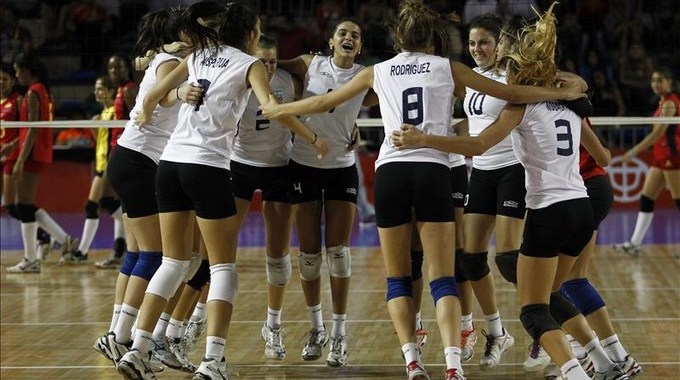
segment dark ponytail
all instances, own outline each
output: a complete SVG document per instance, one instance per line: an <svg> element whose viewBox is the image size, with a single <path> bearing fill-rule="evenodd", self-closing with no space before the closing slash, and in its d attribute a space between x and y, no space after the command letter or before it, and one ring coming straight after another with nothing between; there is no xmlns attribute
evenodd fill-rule
<svg viewBox="0 0 680 380"><path fill-rule="evenodd" d="M139 37L133 50L133 57L144 56L150 50L155 51L159 51L162 45L171 43L179 40L182 27L181 9L172 9L170 10L163 10L145 14L140 21L138 32Z"/></svg>
<svg viewBox="0 0 680 380"><path fill-rule="evenodd" d="M182 21L184 29L190 39L194 49L197 51L209 48L216 49L220 44L220 39L217 32L222 26L224 22L227 9L222 5L214 1L202 1L189 6L182 14Z"/></svg>
<svg viewBox="0 0 680 380"><path fill-rule="evenodd" d="M218 34L221 42L225 44L239 49L245 52L245 42L246 36L257 26L258 15L251 9L245 5L233 2L227 4L227 8L226 19L219 30Z"/></svg>

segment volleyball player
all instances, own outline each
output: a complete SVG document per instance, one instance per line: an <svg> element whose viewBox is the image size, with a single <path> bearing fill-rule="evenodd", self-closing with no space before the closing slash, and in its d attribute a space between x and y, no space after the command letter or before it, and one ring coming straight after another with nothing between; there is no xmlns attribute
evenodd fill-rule
<svg viewBox="0 0 680 380"><path fill-rule="evenodd" d="M255 94L251 94L237 130L231 155L230 169L232 176L237 215L242 226L248 214L254 191L261 190L262 196L262 211L265 227L265 239L267 290L267 317L261 331L265 344L264 355L271 359L282 360L285 356L286 352L281 333L282 326L281 315L286 286L290 280L292 268L289 252L290 241L292 230L292 217L289 192L290 180L288 172L288 163L293 143L291 132L278 122L265 119L258 108L259 102ZM301 83L287 72L277 68L277 47L275 41L261 35L254 56L264 63L269 83L278 102L287 102L301 97Z"/></svg>
<svg viewBox="0 0 680 380"><path fill-rule="evenodd" d="M558 98L578 97L575 91L528 87L507 86L480 76L466 66L431 54L435 51L434 34L443 31L447 20L418 1L403 1L395 22L393 39L401 52L394 58L364 70L346 85L327 94L280 105L264 105L260 107L268 118L283 115L326 111L372 87L379 96L386 134L376 166L376 216L387 275L387 293L388 307L404 354L409 379L428 379L415 342L414 309L411 288L410 242L411 208L415 209L418 230L428 264L431 292L436 305L438 325L445 349L447 379L464 379L460 359L460 307L456 291L454 272L454 253L455 247L452 198L448 173L448 155L429 149L406 151L397 150L390 140L391 133L400 128L402 122L409 122L426 128L430 133L443 136L448 135L449 115L453 93L461 95L466 86L497 97L517 102L527 102ZM449 40L441 38L440 43L444 44Z"/></svg>
<svg viewBox="0 0 680 380"><path fill-rule="evenodd" d="M97 130L95 162L95 175L91 184L85 209L85 220L78 249L74 255L74 260L81 261L87 260L89 249L98 229L99 223L99 209L103 207L118 223L122 223L122 213L119 200L112 188L106 174L106 168L111 150L114 145L111 140L111 135L117 133L114 129L104 127ZM97 102L103 106L102 112L95 116L95 120L114 120L115 116L114 100L118 87L111 80L108 75L97 78L94 88L94 92ZM119 247L114 247L114 252L125 248ZM122 244L120 239L114 245Z"/></svg>
<svg viewBox="0 0 680 380"><path fill-rule="evenodd" d="M640 201L640 210L638 214L633 233L628 241L621 244L616 244L614 248L635 256L641 252L641 244L652 223L655 201L664 188L668 187L676 207L680 209L680 128L678 124L654 124L651 133L623 155L624 162L628 162L642 152L653 146L654 160L645 178ZM654 113L654 117L671 117L680 115L680 96L673 91L673 81L672 72L667 68L658 68L652 73L651 86L655 94L660 97L658 108Z"/></svg>
<svg viewBox="0 0 680 380"><path fill-rule="evenodd" d="M225 355L227 332L238 290L235 258L239 227L229 170L230 147L237 124L245 109L252 88L260 102L268 102L270 91L263 62L247 54L254 51L260 36L259 19L255 13L240 3L229 3L226 8L213 2L216 13L225 13L225 19L218 32L200 25L194 17L186 12L184 17L186 29L198 49L182 61L178 67L152 89L144 99L142 112L136 117L143 129L155 106L180 97L177 86L188 80L202 87L203 93L196 105L185 104L180 107L177 126L164 150L159 163L156 184L163 250L163 257L161 265L150 281L141 307L132 349L123 356L117 365L117 370L128 379L155 379L148 366L151 354L152 330L168 299L175 293L190 265L188 254L191 234L187 234L196 222L200 228L209 258L211 283L208 298L208 321L205 356L194 374L194 379L228 378ZM316 147L320 156L327 151L327 144L293 117L280 119L287 127L296 132L297 137Z"/></svg>
<svg viewBox="0 0 680 380"><path fill-rule="evenodd" d="M157 206L155 179L158 162L165 146L176 124L179 107L178 103L155 109L151 120L141 129L134 119L129 120L108 163L107 171L111 184L121 199L130 243L117 279L112 320L108 331L95 342L94 348L115 363L127 350L126 344L130 343L132 327L138 314L145 290L149 281L161 263L162 248ZM180 64L181 57L165 53L160 48L163 44L181 39L182 18L179 10L157 12L145 15L141 20L140 33L134 50L137 54L155 48L157 52L144 75L138 96L140 100L131 112L133 116L141 112L141 98Z"/></svg>
<svg viewBox="0 0 680 380"><path fill-rule="evenodd" d="M476 137L450 138L425 134L415 127L404 126L402 131L393 131L392 142L399 147L428 147L470 155L479 155L513 132L513 149L526 171L528 214L517 267L517 284L522 308L520 319L528 333L542 345L560 367L565 379L590 379L572 354L560 325L571 330L593 356L596 371L594 379L625 379L629 378L607 356L582 316L557 290L572 267L578 255L591 238L593 216L583 181L578 172L578 159L573 146L581 140L581 118L563 105L555 102L542 102L525 106L506 105L495 122ZM554 80L556 72L554 64L555 34L555 21L552 12L553 4L533 26L527 27L519 38L518 49L511 54L507 69L509 83L529 83L550 85Z"/></svg>
<svg viewBox="0 0 680 380"><path fill-rule="evenodd" d="M302 119L315 133L329 141L330 149L324 160L318 160L313 149L303 141L294 140L290 158L289 171L292 184L291 198L300 248L299 262L301 283L312 327L302 353L303 360L317 360L322 355L322 349L330 340L330 349L325 362L330 366L341 366L347 363L347 341L346 322L351 271L350 238L355 215L358 191L358 176L354 152L347 147L351 145L356 120L362 105L376 105L376 96L365 91L343 104L324 113L303 115ZM333 35L327 40L332 56L314 55L303 55L291 60L279 62L281 67L304 81L303 98L332 91L352 79L364 66L354 63L362 48L361 27L353 20L340 20L333 29ZM326 262L329 270L332 299L333 320L330 334L326 329L323 320L320 271L323 262L322 243L326 249Z"/></svg>
<svg viewBox="0 0 680 380"><path fill-rule="evenodd" d="M5 169L12 168L11 174L14 178L16 189L16 210L21 222L21 231L24 248L24 258L17 264L6 269L10 273L39 273L41 268L37 250L37 232L39 224L53 236L62 246L63 254L71 251L77 242L58 225L45 210L36 208L35 200L41 175L48 169L52 161L53 131L48 128L34 128L26 126L20 129L18 146L16 150L16 157L11 156L6 160ZM34 54L23 54L18 56L14 63L14 68L18 82L29 88L19 107L19 121L51 121L53 116L53 105L51 95L47 86L47 70Z"/></svg>

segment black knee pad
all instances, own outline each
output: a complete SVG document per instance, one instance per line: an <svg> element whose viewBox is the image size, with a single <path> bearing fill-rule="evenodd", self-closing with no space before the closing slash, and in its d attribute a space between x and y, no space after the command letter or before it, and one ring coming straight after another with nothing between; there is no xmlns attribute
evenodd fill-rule
<svg viewBox="0 0 680 380"><path fill-rule="evenodd" d="M505 280L513 284L517 284L517 264L519 252L517 249L513 251L509 251L504 253L496 254L495 258L495 262L498 269L501 274Z"/></svg>
<svg viewBox="0 0 680 380"><path fill-rule="evenodd" d="M674 199L674 202L677 208L680 210L680 199Z"/></svg>
<svg viewBox="0 0 680 380"><path fill-rule="evenodd" d="M417 251L411 250L411 275L413 282L422 278L422 274L423 252L421 251Z"/></svg>
<svg viewBox="0 0 680 380"><path fill-rule="evenodd" d="M196 273L186 284L190 286L195 290L200 291L205 284L210 280L210 274L209 261L204 259L201 263Z"/></svg>
<svg viewBox="0 0 680 380"><path fill-rule="evenodd" d="M114 242L113 246L114 256L118 258L122 257L125 252L126 252L127 248L126 240L124 238L120 237L115 239Z"/></svg>
<svg viewBox="0 0 680 380"><path fill-rule="evenodd" d="M488 263L488 252L482 252L473 254L467 253L463 254L461 258L462 259L461 264L465 277L471 281L476 281L480 280L486 276L490 273L490 269Z"/></svg>
<svg viewBox="0 0 680 380"><path fill-rule="evenodd" d="M6 206L7 211L10 216L17 220L20 220L20 217L17 210L17 206L14 204L10 204Z"/></svg>
<svg viewBox="0 0 680 380"><path fill-rule="evenodd" d="M39 243L43 244L47 244L50 243L51 239L51 235L41 227L38 227L37 234L37 238Z"/></svg>
<svg viewBox="0 0 680 380"><path fill-rule="evenodd" d="M86 218L89 219L98 219L99 213L99 204L95 202L88 200L85 206L85 210Z"/></svg>
<svg viewBox="0 0 680 380"><path fill-rule="evenodd" d="M111 197L104 197L100 199L99 205L102 209L106 210L109 214L113 214L120 206L120 202L118 199Z"/></svg>
<svg viewBox="0 0 680 380"><path fill-rule="evenodd" d="M520 315L520 319L525 329L533 339L535 341L539 341L541 336L546 332L560 329L560 326L550 314L548 305L542 304L533 304L522 307Z"/></svg>
<svg viewBox="0 0 680 380"><path fill-rule="evenodd" d="M654 206L655 201L653 199L649 198L644 195L641 195L640 200L640 211L643 212L653 212Z"/></svg>
<svg viewBox="0 0 680 380"><path fill-rule="evenodd" d="M560 291L551 292L549 310L555 321L561 325L567 321L575 317L580 314L577 308L562 295Z"/></svg>
<svg viewBox="0 0 680 380"><path fill-rule="evenodd" d="M37 208L35 205L31 204L17 203L17 212L22 223L31 223L36 221L35 212L36 214Z"/></svg>
<svg viewBox="0 0 680 380"><path fill-rule="evenodd" d="M463 249L456 249L455 254L455 271L456 283L461 283L465 282L469 280L465 274L462 262L463 258L462 256L466 254Z"/></svg>

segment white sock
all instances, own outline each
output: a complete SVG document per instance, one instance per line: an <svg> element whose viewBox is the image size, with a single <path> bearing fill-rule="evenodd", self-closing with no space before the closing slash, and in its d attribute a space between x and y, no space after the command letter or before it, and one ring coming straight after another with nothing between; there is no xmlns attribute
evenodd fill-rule
<svg viewBox="0 0 680 380"><path fill-rule="evenodd" d="M125 233L124 226L122 220L123 219L119 220L114 218L114 240L120 238L125 238Z"/></svg>
<svg viewBox="0 0 680 380"><path fill-rule="evenodd" d="M160 317L155 327L152 335L154 340L162 340L165 336L169 321L171 319L171 315L167 312L163 312Z"/></svg>
<svg viewBox="0 0 680 380"><path fill-rule="evenodd" d="M184 324L183 321L178 320L173 318L172 317L169 321L166 331L166 336L170 339L175 339L182 338L183 336L182 328Z"/></svg>
<svg viewBox="0 0 680 380"><path fill-rule="evenodd" d="M415 315L415 328L416 330L423 329L423 327L421 315L421 311L417 311Z"/></svg>
<svg viewBox="0 0 680 380"><path fill-rule="evenodd" d="M154 346L153 341L153 333L146 331L137 329L135 333L135 338L133 342L132 349L137 349L141 353L145 354L152 350Z"/></svg>
<svg viewBox="0 0 680 380"><path fill-rule="evenodd" d="M600 343L611 360L615 362L621 362L625 361L628 356L628 353L622 345L619 340L618 336L615 334L600 341Z"/></svg>
<svg viewBox="0 0 680 380"><path fill-rule="evenodd" d="M275 310L269 307L268 306L267 318L266 322L268 327L271 328L279 328L281 325L281 310Z"/></svg>
<svg viewBox="0 0 680 380"><path fill-rule="evenodd" d="M461 356L461 348L452 346L450 347L445 347L444 351L446 362L446 369L454 368L458 370L462 375Z"/></svg>
<svg viewBox="0 0 680 380"><path fill-rule="evenodd" d="M313 329L317 331L321 331L325 329L323 322L322 308L321 304L312 306L308 306L307 309L309 313L312 326Z"/></svg>
<svg viewBox="0 0 680 380"><path fill-rule="evenodd" d="M605 372L613 366L613 362L609 358L600 344L599 340L596 337L583 347L592 361L596 372Z"/></svg>
<svg viewBox="0 0 680 380"><path fill-rule="evenodd" d="M196 322L203 320L206 316L206 303L199 303L201 302L197 303L195 307L191 317L190 318L191 321Z"/></svg>
<svg viewBox="0 0 680 380"><path fill-rule="evenodd" d="M125 344L131 340L132 331L132 327L135 323L139 310L127 304L123 303L121 309L119 317L115 327L114 328L114 332L116 336L116 342L118 343Z"/></svg>
<svg viewBox="0 0 680 380"><path fill-rule="evenodd" d="M58 243L62 244L66 241L67 234L59 224L43 209L38 209L35 214L36 219L37 223L51 235Z"/></svg>
<svg viewBox="0 0 680 380"><path fill-rule="evenodd" d="M591 378L586 374L584 370L580 365L577 359L572 359L563 364L560 368L561 372L565 380L590 380Z"/></svg>
<svg viewBox="0 0 680 380"><path fill-rule="evenodd" d="M122 305L120 304L114 304L113 312L111 320L111 323L108 331L113 331L116 325L120 315Z"/></svg>
<svg viewBox="0 0 680 380"><path fill-rule="evenodd" d="M98 229L99 223L99 219L91 219L87 218L84 223L83 228L82 236L78 248L78 250L84 254L88 253L90 248Z"/></svg>
<svg viewBox="0 0 680 380"><path fill-rule="evenodd" d="M570 334L566 334L566 337L570 344L572 351L573 355L579 360L584 358L588 355L587 354L586 350L581 346L579 342L574 339Z"/></svg>
<svg viewBox="0 0 680 380"><path fill-rule="evenodd" d="M24 257L31 262L35 262L38 258L37 247L37 236L38 224L35 222L26 223L22 222L21 225L21 231L22 239L24 247Z"/></svg>
<svg viewBox="0 0 680 380"><path fill-rule="evenodd" d="M499 312L489 315L485 315L486 320L487 324L487 328L489 329L489 334L495 337L499 337L504 335L502 323Z"/></svg>
<svg viewBox="0 0 680 380"><path fill-rule="evenodd" d="M347 314L337 314L333 313L331 336L335 338L346 335L346 327L345 329L346 322L346 318Z"/></svg>
<svg viewBox="0 0 680 380"><path fill-rule="evenodd" d="M224 353L226 345L226 339L214 336L208 336L206 339L206 351L205 358L213 358L220 362L224 356Z"/></svg>
<svg viewBox="0 0 680 380"><path fill-rule="evenodd" d="M464 331L468 331L473 329L472 314L471 312L470 314L464 315L461 316L461 330Z"/></svg>
<svg viewBox="0 0 680 380"><path fill-rule="evenodd" d="M640 245L650 226L653 218L653 212L638 212L637 218L635 226L634 231L630 239L630 242L637 245Z"/></svg>
<svg viewBox="0 0 680 380"><path fill-rule="evenodd" d="M414 361L420 362L420 358L419 351L418 347L416 343L407 343L402 346L402 350L406 364L408 365L410 363Z"/></svg>

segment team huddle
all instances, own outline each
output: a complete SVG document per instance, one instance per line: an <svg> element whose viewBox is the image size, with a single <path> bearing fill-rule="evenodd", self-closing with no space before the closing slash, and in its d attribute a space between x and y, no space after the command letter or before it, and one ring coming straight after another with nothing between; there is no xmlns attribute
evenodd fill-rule
<svg viewBox="0 0 680 380"><path fill-rule="evenodd" d="M385 134L375 166L375 213L386 275L386 305L399 341L408 380L431 379L419 356L427 337L420 318L423 278L428 278L446 363L445 380L465 380L462 363L472 360L478 335L472 320L473 292L484 313L486 346L478 364L482 370L497 366L515 339L505 330L494 294L494 284L487 258L490 238L496 230L496 266L505 280L516 286L521 306L520 321L533 342L523 368L528 371L552 370L551 378L625 380L640 373L642 367L626 352L611 324L605 302L586 277L598 227L612 206L612 193L604 169L612 157L589 126L585 82L576 75L560 72L555 65L556 31L553 5L532 24L504 26L496 15L483 15L470 24L469 48L477 66L473 69L451 60L445 30L455 17L440 15L416 0L402 1L391 29L397 55L367 68L354 62L361 47L361 27L353 20L340 20L328 41L331 55L306 55L278 62L275 41L261 35L258 15L240 3L199 2L183 10L166 10L146 15L142 20L135 64L145 70L129 119L102 172L119 200L128 243L117 280L111 326L93 345L127 379L154 379L162 366L192 373L194 379L229 379L225 350L227 333L238 292L237 241L255 191L261 189L266 236L267 315L262 328L266 358L283 360L287 353L281 334L284 290L293 276L290 249L292 227L295 222L299 243L298 267L311 327L301 354L304 360L319 360L327 346L326 364L335 368L348 363L346 318L352 269L350 242L359 185L354 150L357 140L356 120L361 107L379 105ZM322 317L321 268L326 261L332 296L332 325L327 329ZM186 355L204 329L206 336L205 355L197 366ZM462 99L467 118L451 126L454 98ZM464 156L473 156L469 181ZM71 247L76 258L88 249Z"/></svg>

